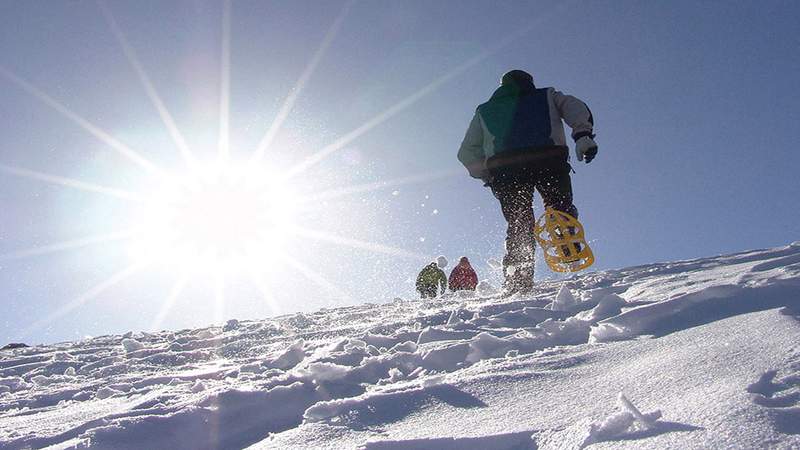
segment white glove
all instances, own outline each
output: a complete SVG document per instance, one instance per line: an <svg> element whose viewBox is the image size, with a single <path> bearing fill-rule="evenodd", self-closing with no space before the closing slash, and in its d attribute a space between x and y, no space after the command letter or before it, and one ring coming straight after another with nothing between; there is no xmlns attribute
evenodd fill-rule
<svg viewBox="0 0 800 450"><path fill-rule="evenodd" d="M578 161L585 161L587 163L591 162L597 154L598 147L595 141L591 137L587 136L583 136L576 141L575 150Z"/></svg>

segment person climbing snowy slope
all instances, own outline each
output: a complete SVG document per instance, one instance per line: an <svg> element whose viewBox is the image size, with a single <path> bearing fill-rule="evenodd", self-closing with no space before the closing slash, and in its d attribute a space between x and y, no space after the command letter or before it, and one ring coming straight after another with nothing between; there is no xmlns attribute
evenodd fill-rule
<svg viewBox="0 0 800 450"><path fill-rule="evenodd" d="M501 84L488 101L478 106L458 152L458 158L472 177L481 179L499 201L503 215L508 223L506 242L506 254L503 260L504 278L504 293L508 295L518 292L525 293L533 289L535 240L533 234L535 219L533 212L533 193L538 190L546 206L567 213L577 218L578 213L573 201L568 150L562 119L571 127L577 159L589 163L596 157L598 147L593 138L594 119L586 103L572 96L563 94L551 87L536 89L531 74L521 70L512 70L502 75Z"/></svg>
<svg viewBox="0 0 800 450"><path fill-rule="evenodd" d="M467 257L462 257L457 265L452 270L448 280L449 289L452 291L467 290L475 290L478 282L477 274L471 266Z"/></svg>
<svg viewBox="0 0 800 450"><path fill-rule="evenodd" d="M437 262L434 261L423 268L418 275L416 282L416 289L420 294L422 298L434 298L440 293L445 293L447 286L447 278L443 270L438 267Z"/></svg>

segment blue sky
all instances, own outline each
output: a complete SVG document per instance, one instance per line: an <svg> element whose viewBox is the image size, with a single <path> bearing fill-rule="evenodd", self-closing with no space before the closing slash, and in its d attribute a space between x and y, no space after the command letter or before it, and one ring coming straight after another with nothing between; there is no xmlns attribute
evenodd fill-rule
<svg viewBox="0 0 800 450"><path fill-rule="evenodd" d="M799 158L793 130L800 121L798 7L796 2L488 2L363 1L295 2L234 0L230 12L229 132L231 160L247 159L294 91L295 99L261 164L270 172L286 172L335 142L334 150L291 179L291 188L303 195L328 193L294 218L299 225L338 239L291 239L284 249L301 268L264 252L258 281L275 299L270 305L248 277L234 270L222 279L200 275L191 277L167 311L163 305L177 284L174 264L156 264L113 278L131 264L129 242L111 241L24 256L20 252L135 227L137 209L121 199L18 175L24 169L132 192L158 195L158 187L147 172L20 85L28 83L151 162L176 174L186 170L178 148L98 4L88 1L21 1L0 3L0 122L0 164L14 169L0 172L0 292L3 296L0 341L44 342L151 328L158 314L161 328L199 327L227 317L243 319L358 302L380 302L414 293L410 280L429 258L469 256L482 278L496 278L484 261L501 256L505 223L489 190L467 176L454 156L476 105L488 99L503 72L516 67L531 72L538 86L552 86L585 100L594 112L600 153L592 165L576 164L573 179L577 205L596 255L598 270L781 245L798 239ZM223 83L223 3L214 1L108 1L108 7L151 84L194 155L214 162L220 137ZM345 195L332 195L339 190L399 180L407 182ZM554 277L541 265L537 278Z"/></svg>

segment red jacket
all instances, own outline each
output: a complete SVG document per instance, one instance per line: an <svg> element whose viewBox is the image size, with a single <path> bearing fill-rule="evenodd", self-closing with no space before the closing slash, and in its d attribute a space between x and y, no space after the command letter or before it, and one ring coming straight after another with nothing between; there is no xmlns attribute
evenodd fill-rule
<svg viewBox="0 0 800 450"><path fill-rule="evenodd" d="M462 257L458 265L454 267L449 277L448 284L451 291L464 290L473 290L477 287L478 280L476 272L474 271L466 257Z"/></svg>

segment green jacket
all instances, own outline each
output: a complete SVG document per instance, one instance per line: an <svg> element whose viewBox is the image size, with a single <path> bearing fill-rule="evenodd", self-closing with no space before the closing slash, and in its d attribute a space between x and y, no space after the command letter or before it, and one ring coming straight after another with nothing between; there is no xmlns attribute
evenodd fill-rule
<svg viewBox="0 0 800 450"><path fill-rule="evenodd" d="M442 293L446 292L447 282L446 274L439 268L435 262L424 267L417 277L416 284L416 290L421 291L431 289L436 290L437 284L438 284Z"/></svg>

